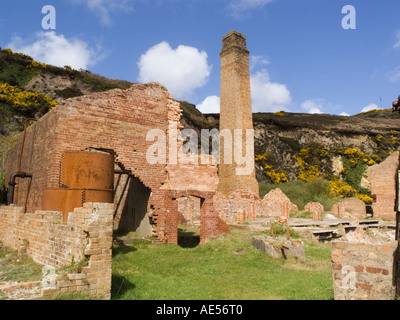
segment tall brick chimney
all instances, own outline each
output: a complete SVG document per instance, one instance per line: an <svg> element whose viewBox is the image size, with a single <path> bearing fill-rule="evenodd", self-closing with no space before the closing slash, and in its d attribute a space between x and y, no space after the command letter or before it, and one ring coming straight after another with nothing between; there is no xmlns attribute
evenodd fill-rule
<svg viewBox="0 0 400 320"><path fill-rule="evenodd" d="M232 142L231 146L232 154L232 162L225 161L224 156L229 150L226 150L224 146L224 139L221 137L220 154L219 177L219 191L228 196L233 192L239 189L252 190L258 197L259 191L258 183L255 177L254 158L254 141L247 150L247 159L251 159L251 163L252 173L244 175L238 175L236 169L245 166L236 163L234 157L234 148L239 146L234 146L234 129L240 129L243 137L242 142L242 155L246 156L246 129L253 129L251 102L249 60L249 51L246 46L246 36L236 31L232 31L223 37L222 41L223 45L220 55L221 59L220 108L220 133L229 128L232 134Z"/></svg>

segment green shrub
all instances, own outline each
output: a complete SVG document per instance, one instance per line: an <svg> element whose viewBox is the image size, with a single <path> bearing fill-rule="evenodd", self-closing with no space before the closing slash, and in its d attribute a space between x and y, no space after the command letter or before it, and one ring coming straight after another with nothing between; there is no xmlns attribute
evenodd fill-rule
<svg viewBox="0 0 400 320"><path fill-rule="evenodd" d="M60 97L66 99L80 96L84 95L82 91L78 88L69 87L62 90L55 90L55 93Z"/></svg>
<svg viewBox="0 0 400 320"><path fill-rule="evenodd" d="M298 206L299 210L303 210L305 205L310 202L317 202L321 203L326 211L329 211L335 203L339 201L339 198L330 194L331 189L328 181L324 179L317 179L307 182L300 180L292 181L285 183L277 185L278 184L270 184L260 183L260 197L262 198L271 190L276 188L280 188L289 198L292 202Z"/></svg>
<svg viewBox="0 0 400 320"><path fill-rule="evenodd" d="M344 158L343 156L342 160L343 166L345 170L345 175L344 180L351 186L357 190L361 189L361 182L362 176L365 171L367 167L367 165L360 161L358 161L353 167L350 162L347 158Z"/></svg>

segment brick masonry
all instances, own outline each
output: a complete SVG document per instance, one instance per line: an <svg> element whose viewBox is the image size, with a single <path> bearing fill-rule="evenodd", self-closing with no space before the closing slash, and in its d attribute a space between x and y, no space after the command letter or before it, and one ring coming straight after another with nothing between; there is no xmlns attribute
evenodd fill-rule
<svg viewBox="0 0 400 320"><path fill-rule="evenodd" d="M32 213L24 214L24 208L13 206L0 206L0 240L4 246L17 250L21 250L21 243L25 244L23 250L37 263L57 269L61 267L68 266L73 262L77 263L83 261L87 262L80 273L70 273L65 280L57 279L54 285L42 288L42 296L53 294L78 291L84 292L101 299L110 299L111 287L112 235L112 225L114 209L114 204L96 203L86 203L83 207L77 208L69 214L68 224L63 224L61 212L39 211Z"/></svg>
<svg viewBox="0 0 400 320"><path fill-rule="evenodd" d="M381 218L395 218L395 214L396 196L397 192L396 187L396 176L399 169L399 158L400 152L396 151L387 158L386 160L370 169L370 175L371 193L375 199L372 206L374 217Z"/></svg>
<svg viewBox="0 0 400 320"><path fill-rule="evenodd" d="M336 241L332 243L332 267L334 294L335 300L394 300L396 296L396 281L397 275L393 270L397 265L397 253L398 241L391 241L381 244L355 243Z"/></svg>
<svg viewBox="0 0 400 320"><path fill-rule="evenodd" d="M260 201L259 197L250 190L245 190L239 189L234 192L228 197L218 191L214 196L213 201L214 206L219 213L222 220L231 223L242 223L248 221L252 221L256 219L256 207Z"/></svg>
<svg viewBox="0 0 400 320"><path fill-rule="evenodd" d="M214 206L220 214L221 219L229 223L241 223L254 220L258 217L282 217L288 220L290 211L297 211L298 207L290 201L290 199L278 188L272 190L262 199L256 194L250 190L239 189L234 192L228 197L219 192L215 193L213 200Z"/></svg>
<svg viewBox="0 0 400 320"><path fill-rule="evenodd" d="M338 203L334 204L331 210L331 213L341 218L364 218L367 216L365 203L361 200L355 197L349 197L351 198L346 198L341 201Z"/></svg>
<svg viewBox="0 0 400 320"><path fill-rule="evenodd" d="M182 155L169 152L170 147L179 150L183 143L179 138L181 110L178 102L159 84L151 83L149 84L136 84L126 90L117 89L66 100L64 104L58 106L28 128L26 137L21 170L33 175L33 179L18 179L17 184L15 202L18 206L24 207L26 212L34 212L42 209L42 193L45 188L60 188L60 170L63 154L68 151L83 151L89 148L105 150L109 150L115 154L115 161L120 164L151 191L148 203L148 213L154 233L159 242L176 242L177 232L175 225L179 211L170 212L168 207L170 202L170 190L193 192L202 191L208 196L212 196L218 185L217 166L210 160L208 165L202 160L192 163L180 164L179 160ZM163 163L149 164L146 157L149 149L157 141L146 141L146 135L152 129L158 129L166 135L166 159L169 164ZM16 171L22 138L21 135L19 144L8 153L6 167L6 180ZM118 187L114 202L118 210L125 207L123 202L129 201ZM117 212L116 218L120 220L122 212ZM210 234L206 229L203 234Z"/></svg>
<svg viewBox="0 0 400 320"><path fill-rule="evenodd" d="M311 202L307 204L306 204L304 208L305 210L310 212L313 213L313 220L317 220L316 221L321 219L321 215L324 211L324 209L323 205L318 202Z"/></svg>
<svg viewBox="0 0 400 320"><path fill-rule="evenodd" d="M242 142L242 155L247 151L246 157L252 161L251 165L252 171L250 174L242 175L237 174L236 169L244 165L238 165L232 158L232 161L225 161L225 155L228 154L228 150L225 151L225 143L221 140L220 153L219 178L220 177L219 191L226 196L230 196L236 190L245 190L249 189L257 195L259 190L257 181L255 177L254 150L254 142L249 144L248 148L246 148L246 129L253 129L251 102L249 61L249 52L246 46L246 37L237 31L233 31L223 37L222 41L223 47L220 53L221 61L221 88L220 133L223 130L229 130L234 138L234 130L241 130L243 137ZM234 150L239 146L233 142L226 148L234 154Z"/></svg>
<svg viewBox="0 0 400 320"><path fill-rule="evenodd" d="M279 217L283 216L283 212L289 211L298 211L298 207L290 201L290 199L283 193L281 189L277 188L272 190L266 194L257 208L257 216L264 216Z"/></svg>

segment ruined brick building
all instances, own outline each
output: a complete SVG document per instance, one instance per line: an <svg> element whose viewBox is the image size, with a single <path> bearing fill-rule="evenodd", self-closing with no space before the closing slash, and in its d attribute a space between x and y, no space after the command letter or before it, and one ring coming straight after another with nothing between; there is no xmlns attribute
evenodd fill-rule
<svg viewBox="0 0 400 320"><path fill-rule="evenodd" d="M14 193L14 203L25 208L28 213L37 210L56 210L61 207L55 207L54 199L71 203L70 198L75 199L72 203L73 207L79 207L85 202L115 202L114 228L129 231L140 230L145 236L154 235L161 242L177 243L178 223L178 198L191 195L201 199L201 240L218 235L229 230L225 223L221 221L212 206L212 197L218 186L217 168L215 164L182 164L171 161L164 163L149 164L146 158L147 152L155 141L146 141L147 132L156 128L165 133L166 150L168 150L172 129L177 128L179 133L181 111L179 104L160 84L134 84L130 89L124 90L117 89L106 92L70 99L65 102L28 127L25 138L21 135L19 143L9 152L6 167L7 180L14 173L20 171L32 177L18 178ZM95 186L84 186L74 185L74 178L67 179L64 174L67 166L67 155L78 152L77 156L78 160L87 154L81 152L111 155L113 161L103 175L112 175L113 195L110 200L103 200L110 191L106 186L101 190ZM174 133L176 136L174 142L179 149L183 142L178 139L179 134ZM68 217L68 213L74 209L67 206L64 211L64 222ZM91 175L96 178L96 169L91 167ZM18 169L19 158L21 163ZM98 170L104 170L104 166Z"/></svg>

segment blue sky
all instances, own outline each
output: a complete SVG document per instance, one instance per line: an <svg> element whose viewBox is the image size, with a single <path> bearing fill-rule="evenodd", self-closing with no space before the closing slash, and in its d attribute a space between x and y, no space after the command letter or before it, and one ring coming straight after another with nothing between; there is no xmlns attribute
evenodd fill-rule
<svg viewBox="0 0 400 320"><path fill-rule="evenodd" d="M204 112L218 112L220 81L220 63L219 52L222 46L222 37L233 29L246 35L250 57L253 112L274 112L279 111L342 114L352 115L367 109L388 108L400 93L400 2L396 0L142 0L1 0L0 5L0 46L28 54L39 61L59 66L70 65L77 69L83 68L107 77L138 82L156 81L164 84L176 99L185 100L197 105ZM41 22L47 13L41 13L44 5L51 5L56 9L55 29L44 29ZM349 12L341 9L350 4L355 10L355 29L343 29L342 20L347 19Z"/></svg>

